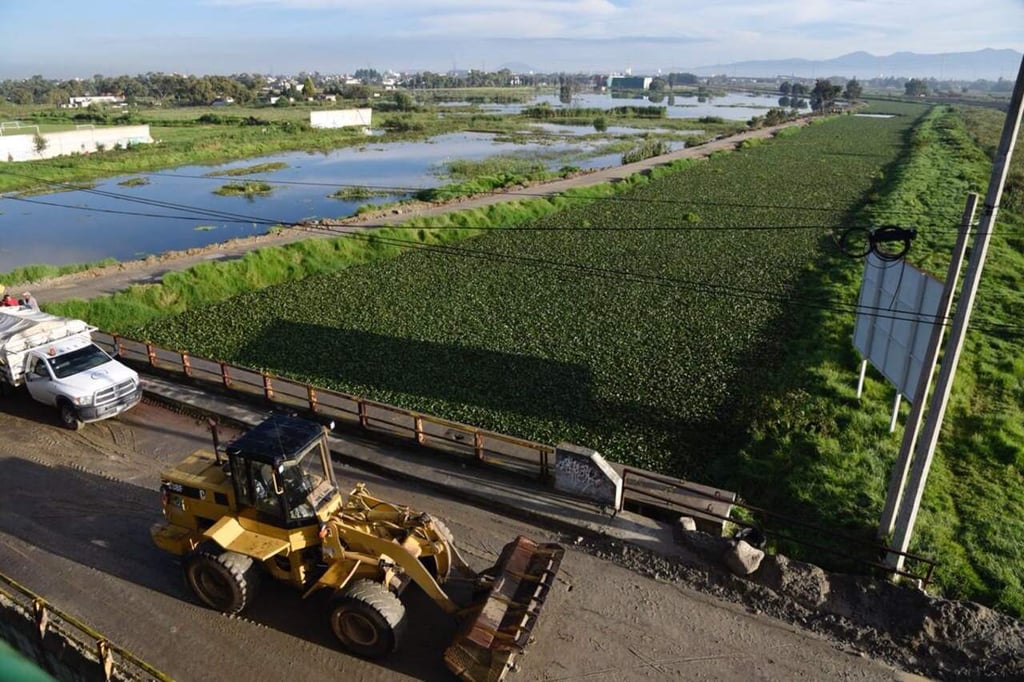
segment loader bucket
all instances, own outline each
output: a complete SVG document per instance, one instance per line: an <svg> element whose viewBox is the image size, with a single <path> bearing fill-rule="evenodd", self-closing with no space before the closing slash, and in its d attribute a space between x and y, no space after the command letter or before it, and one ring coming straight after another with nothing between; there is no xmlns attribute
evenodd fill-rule
<svg viewBox="0 0 1024 682"><path fill-rule="evenodd" d="M527 645L541 609L553 584L565 550L560 545L552 543L539 544L520 536L504 547L496 564L481 575L494 577L484 597L466 610L467 618L462 624L454 641L445 652L445 662L452 672L466 682L500 682L511 667L513 660Z"/></svg>

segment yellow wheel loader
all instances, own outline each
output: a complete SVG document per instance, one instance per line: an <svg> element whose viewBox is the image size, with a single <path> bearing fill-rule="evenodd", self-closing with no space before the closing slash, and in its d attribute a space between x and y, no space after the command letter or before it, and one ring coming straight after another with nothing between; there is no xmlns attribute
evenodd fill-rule
<svg viewBox="0 0 1024 682"><path fill-rule="evenodd" d="M453 673L468 682L500 681L525 646L559 568L565 549L554 543L539 544L521 536L504 547L496 564L477 574L460 556L446 527L431 516L373 497L360 482L344 500L336 483L327 442L327 427L292 416L273 416L221 448L214 429L213 452L199 450L162 475L161 494L165 520L152 526L151 535L158 547L181 557L187 584L203 604L231 615L243 611L255 597L260 579L266 575L293 584L306 597L324 588L333 594L328 615L330 627L343 647L358 656L374 658L388 655L399 646L406 626L405 609L399 597L410 583L416 583L441 609L462 621L456 639L445 652L445 662ZM443 587L451 578L473 582L473 604L457 604Z"/></svg>

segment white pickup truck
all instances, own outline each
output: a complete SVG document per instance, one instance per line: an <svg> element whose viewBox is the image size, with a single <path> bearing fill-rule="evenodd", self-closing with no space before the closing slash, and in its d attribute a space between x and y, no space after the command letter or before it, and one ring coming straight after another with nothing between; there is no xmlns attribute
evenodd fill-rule
<svg viewBox="0 0 1024 682"><path fill-rule="evenodd" d="M24 386L36 401L58 408L63 426L76 430L86 423L113 417L136 405L141 400L142 392L137 373L114 359L91 341L91 333L97 329L80 320L64 318L22 307L0 307L0 381L14 387Z"/></svg>

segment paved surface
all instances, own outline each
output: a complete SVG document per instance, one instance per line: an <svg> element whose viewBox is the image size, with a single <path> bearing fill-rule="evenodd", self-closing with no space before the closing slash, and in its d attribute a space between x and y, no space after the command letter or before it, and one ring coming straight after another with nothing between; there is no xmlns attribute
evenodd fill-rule
<svg viewBox="0 0 1024 682"><path fill-rule="evenodd" d="M269 583L244 618L228 618L197 605L185 589L176 561L151 545L148 526L159 518L158 472L209 441L204 420L145 403L120 417L71 432L59 428L51 412L20 394L0 400L0 459L6 491L0 498L0 569L178 680L236 679L281 680L450 680L439 657L455 626L416 589L406 593L411 634L402 651L388 661L371 664L337 650L324 622L323 603L306 603L284 586ZM574 538L504 513L512 504L549 519L561 517L584 528L605 522L600 513L572 501L539 494L527 484L478 477L474 471L347 437L334 443L344 458L397 472L406 480L393 480L342 461L336 465L340 482L364 481L376 494L443 517L470 563L479 569L491 564L503 544L519 534L567 543L568 549L558 581L534 634L536 639L509 680L781 680L894 680L907 676L794 627L694 591L674 582L649 578L573 546ZM213 403L245 421L258 420L261 414L217 399ZM441 485L462 491L457 500L435 492ZM650 528L640 533L653 541L659 532Z"/></svg>
<svg viewBox="0 0 1024 682"><path fill-rule="evenodd" d="M77 298L86 299L117 292L135 284L156 283L166 273L185 269L206 261L236 259L253 250L267 246L276 246L311 238L336 237L341 232L395 225L415 217L436 215L457 210L476 208L503 202L541 196L549 196L575 188L616 181L679 159L705 157L717 151L731 149L744 140L769 137L782 128L806 123L802 120L746 132L690 148L686 148L631 164L608 168L570 178L487 195L478 196L443 204L421 204L414 207L405 207L383 214L332 221L332 232L325 233L301 229L284 230L278 234L246 238L182 252L174 252L138 261L131 261L29 285L12 285L17 292L29 286L39 302L44 303Z"/></svg>

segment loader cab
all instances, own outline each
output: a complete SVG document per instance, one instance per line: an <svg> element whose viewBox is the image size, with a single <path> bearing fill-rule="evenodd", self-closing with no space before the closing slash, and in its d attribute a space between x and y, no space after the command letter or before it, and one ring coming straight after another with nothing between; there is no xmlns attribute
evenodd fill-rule
<svg viewBox="0 0 1024 682"><path fill-rule="evenodd" d="M331 464L324 428L317 423L295 417L274 415L224 447L239 509L255 509L259 521L282 528L292 528L317 524L317 513L339 495Z"/></svg>

